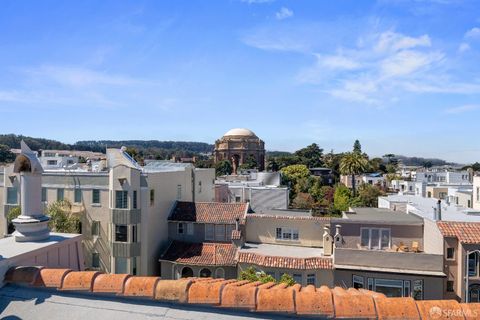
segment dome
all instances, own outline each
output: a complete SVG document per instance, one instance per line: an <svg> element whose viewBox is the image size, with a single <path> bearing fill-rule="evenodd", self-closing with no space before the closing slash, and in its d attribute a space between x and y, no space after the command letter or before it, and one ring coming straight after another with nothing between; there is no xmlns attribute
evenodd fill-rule
<svg viewBox="0 0 480 320"><path fill-rule="evenodd" d="M224 137L231 136L241 136L256 137L255 133L248 129L244 128L235 128L230 130L224 134Z"/></svg>

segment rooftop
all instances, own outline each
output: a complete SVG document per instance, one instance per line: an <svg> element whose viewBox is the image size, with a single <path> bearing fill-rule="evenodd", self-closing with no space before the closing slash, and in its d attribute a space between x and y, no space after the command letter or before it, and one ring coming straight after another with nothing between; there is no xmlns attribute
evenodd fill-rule
<svg viewBox="0 0 480 320"><path fill-rule="evenodd" d="M262 209L257 212L248 214L250 216L256 216L277 217L293 217L291 218L300 217L312 217L312 213L309 211L294 209Z"/></svg>
<svg viewBox="0 0 480 320"><path fill-rule="evenodd" d="M188 221L204 223L235 224L238 217L241 223L249 207L249 203L230 203L208 202L193 202L177 201L168 219L170 221Z"/></svg>
<svg viewBox="0 0 480 320"><path fill-rule="evenodd" d="M441 232L444 237L454 237L458 239L461 243L466 244L480 244L480 223L468 222L458 222L438 221L437 224Z"/></svg>
<svg viewBox="0 0 480 320"><path fill-rule="evenodd" d="M195 265L206 265L211 266L215 265L226 266L235 266L236 264L235 258L236 252L236 247L230 243L190 243L178 241L173 241L162 255L160 260L165 260L184 264Z"/></svg>
<svg viewBox="0 0 480 320"><path fill-rule="evenodd" d="M420 196L406 195L391 195L384 197L378 197L391 202L404 203L408 203L407 210L408 212L433 221L434 219L434 210L437 206L438 199L432 198L425 198ZM448 205L442 200L442 220L445 221L480 222L480 211L455 205Z"/></svg>
<svg viewBox="0 0 480 320"><path fill-rule="evenodd" d="M176 171L183 171L187 168L193 168L193 165L190 163L184 163L174 162L167 160L157 160L153 161L149 161L143 168L143 171L148 173L151 172L155 172Z"/></svg>
<svg viewBox="0 0 480 320"><path fill-rule="evenodd" d="M399 211L395 211L387 209L382 208L364 207L357 207L352 209L352 211L348 212L344 212L342 217L341 222L345 222L345 220L355 222L363 222L382 223L395 224L418 225L422 225L424 220L415 215L409 214Z"/></svg>
<svg viewBox="0 0 480 320"><path fill-rule="evenodd" d="M289 287L284 284L279 284L205 278L189 278L178 280L161 280L156 277L142 277L126 275L112 275L95 272L77 272L66 269L43 269L32 267L11 268L6 277L8 285L0 289L1 316L9 316L24 318L73 319L99 318L120 320L125 319L161 318L168 319L220 319L259 318L276 319L284 317L307 316L334 319L433 319L432 310L436 319L442 319L443 310L463 318L475 318L480 312L480 303L461 304L453 300L432 300L416 301L411 298L388 298L383 294L361 289L345 289L338 287L333 288L295 285Z"/></svg>
<svg viewBox="0 0 480 320"><path fill-rule="evenodd" d="M244 128L235 128L228 131L224 134L224 137L229 136L243 136L256 137L255 133L252 131L248 129Z"/></svg>

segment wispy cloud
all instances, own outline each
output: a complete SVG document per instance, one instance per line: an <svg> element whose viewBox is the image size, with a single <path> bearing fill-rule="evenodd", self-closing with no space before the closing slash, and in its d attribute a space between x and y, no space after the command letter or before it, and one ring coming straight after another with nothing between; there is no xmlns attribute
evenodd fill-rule
<svg viewBox="0 0 480 320"><path fill-rule="evenodd" d="M470 104L466 105L464 105L456 107L449 108L445 110L445 113L450 114L459 114L476 110L480 110L480 105Z"/></svg>
<svg viewBox="0 0 480 320"><path fill-rule="evenodd" d="M277 13L276 11L275 17L276 15L276 19L281 20L289 18L293 16L294 15L293 11L285 7L282 7Z"/></svg>
<svg viewBox="0 0 480 320"><path fill-rule="evenodd" d="M470 45L467 43L464 42L460 44L458 50L461 53L465 52L471 49Z"/></svg>
<svg viewBox="0 0 480 320"><path fill-rule="evenodd" d="M478 27L474 27L466 32L464 37L466 38L475 39L480 39L480 28Z"/></svg>

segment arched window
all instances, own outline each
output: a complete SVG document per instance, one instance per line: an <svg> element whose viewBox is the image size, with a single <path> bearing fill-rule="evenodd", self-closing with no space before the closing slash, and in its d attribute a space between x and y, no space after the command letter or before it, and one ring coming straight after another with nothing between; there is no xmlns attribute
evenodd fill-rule
<svg viewBox="0 0 480 320"><path fill-rule="evenodd" d="M223 268L217 268L215 272L215 278L223 278L225 277L225 273Z"/></svg>
<svg viewBox="0 0 480 320"><path fill-rule="evenodd" d="M189 267L185 267L182 269L181 276L182 278L193 277L193 270Z"/></svg>
<svg viewBox="0 0 480 320"><path fill-rule="evenodd" d="M209 269L205 268L204 268L200 270L199 277L211 277L211 271Z"/></svg>

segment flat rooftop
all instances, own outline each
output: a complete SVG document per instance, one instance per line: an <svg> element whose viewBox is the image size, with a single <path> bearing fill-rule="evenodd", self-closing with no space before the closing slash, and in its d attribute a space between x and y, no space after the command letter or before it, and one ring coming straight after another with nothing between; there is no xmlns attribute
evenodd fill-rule
<svg viewBox="0 0 480 320"><path fill-rule="evenodd" d="M381 223L417 225L422 225L424 220L415 215L409 214L399 211L394 211L389 209L368 207L355 207L357 208L352 208L352 212L344 212L342 218L342 223L349 220L353 222L364 222Z"/></svg>
<svg viewBox="0 0 480 320"><path fill-rule="evenodd" d="M277 256L281 257L302 258L323 257L323 248L317 248L285 245L267 244L245 243L243 247L239 249L239 252L252 253L259 254L265 256Z"/></svg>
<svg viewBox="0 0 480 320"><path fill-rule="evenodd" d="M0 239L0 261L18 256L50 246L60 242L82 236L78 234L56 233L50 233L50 237L47 239L42 241L28 242L16 242L13 236L11 236Z"/></svg>
<svg viewBox="0 0 480 320"><path fill-rule="evenodd" d="M391 195L378 198L392 202L401 203L406 203L408 212L429 220L434 220L434 210L437 206L438 199L432 198L427 198L411 195ZM442 220L447 221L472 222L480 222L480 211L469 208L466 208L452 204L448 205L442 200Z"/></svg>
<svg viewBox="0 0 480 320"><path fill-rule="evenodd" d="M255 211L255 214L259 215L272 216L276 216L295 217L312 217L312 213L309 211L300 210L288 209L261 209L257 211Z"/></svg>

